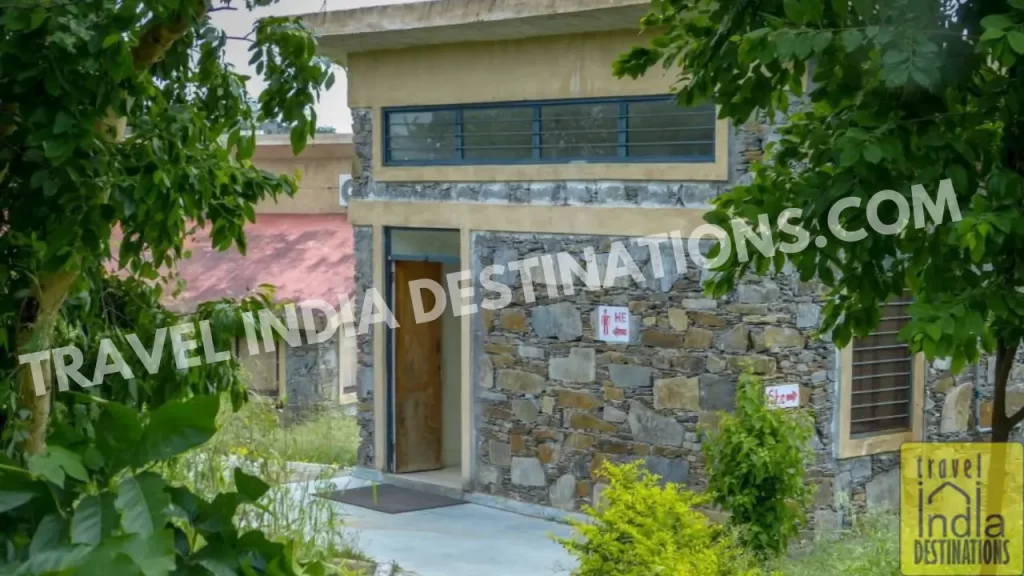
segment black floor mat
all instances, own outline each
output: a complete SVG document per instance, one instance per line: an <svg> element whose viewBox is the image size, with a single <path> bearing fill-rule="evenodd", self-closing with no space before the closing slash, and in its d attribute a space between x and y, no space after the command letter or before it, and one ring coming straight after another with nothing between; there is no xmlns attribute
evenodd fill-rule
<svg viewBox="0 0 1024 576"><path fill-rule="evenodd" d="M372 486L337 491L319 495L325 498L339 502L390 514L395 514L465 504L465 501L434 494L407 489L388 484L378 484L376 488L376 498Z"/></svg>

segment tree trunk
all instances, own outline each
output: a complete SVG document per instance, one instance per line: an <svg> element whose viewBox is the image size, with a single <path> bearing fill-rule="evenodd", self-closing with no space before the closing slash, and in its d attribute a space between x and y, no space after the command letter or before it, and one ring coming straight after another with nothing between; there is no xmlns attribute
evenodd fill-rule
<svg viewBox="0 0 1024 576"><path fill-rule="evenodd" d="M74 263L39 283L23 305L17 328L17 355L51 349L54 325L70 289L80 273L79 263ZM18 386L18 412L28 412L24 453L28 455L43 453L46 449L46 437L53 394L52 361L43 370L42 394L37 393L30 364L20 364L15 375ZM184 35L195 21L200 20L205 16L208 5L206 0L192 0L171 21L154 21L148 25L133 53L133 64L136 70L144 70L162 58L170 46ZM108 111L107 117L96 128L109 140L117 142L125 138L127 118L118 116L114 111Z"/></svg>
<svg viewBox="0 0 1024 576"><path fill-rule="evenodd" d="M991 442L1007 442L1014 424L1011 419L1006 413L1006 392L1010 375L1014 362L1018 345L1015 341L1011 344L1000 338L997 349L996 372L994 386L994 394Z"/></svg>
<svg viewBox="0 0 1024 576"><path fill-rule="evenodd" d="M78 277L78 265L73 263L70 268L60 271L45 279L37 285L32 294L23 304L17 332L17 351L19 355L51 349L53 341L53 330L61 308L73 283ZM18 412L28 412L24 450L27 455L43 453L46 448L46 436L52 399L52 364L47 364L43 371L42 393L38 395L30 364L19 364L16 375L18 386Z"/></svg>

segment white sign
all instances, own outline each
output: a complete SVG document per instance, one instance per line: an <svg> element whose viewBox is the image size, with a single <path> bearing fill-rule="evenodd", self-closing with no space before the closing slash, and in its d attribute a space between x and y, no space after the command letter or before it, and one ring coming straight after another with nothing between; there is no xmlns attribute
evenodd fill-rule
<svg viewBox="0 0 1024 576"><path fill-rule="evenodd" d="M630 339L630 314L627 307L614 307L600 306L598 312L598 339L607 342L619 342L628 343Z"/></svg>
<svg viewBox="0 0 1024 576"><path fill-rule="evenodd" d="M777 408L798 408L801 404L801 392L799 384L784 384L780 385L774 385L766 387L766 394L769 406Z"/></svg>

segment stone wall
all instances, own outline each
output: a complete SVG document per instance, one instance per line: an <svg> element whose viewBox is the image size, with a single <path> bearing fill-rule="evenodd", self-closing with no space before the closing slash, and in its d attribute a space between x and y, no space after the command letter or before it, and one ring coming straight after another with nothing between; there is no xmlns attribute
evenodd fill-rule
<svg viewBox="0 0 1024 576"><path fill-rule="evenodd" d="M285 389L288 401L286 406L289 411L299 412L322 403L337 403L340 397L339 382L339 336L337 333L325 342L292 347L283 344L285 351Z"/></svg>
<svg viewBox="0 0 1024 576"><path fill-rule="evenodd" d="M366 334L356 335L357 360L356 381L358 406L357 413L361 439L357 455L357 465L370 468L374 467L373 378L373 330L377 328L371 324ZM355 270L355 295L353 299L353 308L358 318L363 306L363 300L368 291L373 288L373 227L363 226L356 226L353 231L354 239L354 250L356 255Z"/></svg>
<svg viewBox="0 0 1024 576"><path fill-rule="evenodd" d="M715 411L732 409L739 374L748 366L770 383L799 383L817 415L817 433L813 443L820 457L811 475L817 480L831 478L835 470L826 447L831 444L831 386L835 356L832 345L809 338L821 315L815 287L787 277L769 281L755 277L721 300L709 300L700 290L700 270L691 266L685 274L676 272L671 246L663 245L662 260L668 264L665 278L656 278L648 248L625 239L558 235L476 233L471 237L474 266L505 263L541 254L570 253L585 267L584 247L607 255L612 241L623 240L643 279L623 278L612 288L587 292L578 280L573 294L548 298L546 279L538 267L527 287L518 273L498 279L514 288L513 304L499 311L483 311L475 317L480 346L475 346L477 454L476 490L570 510L594 502L604 485L596 471L601 462L640 459L666 479L700 489L705 485L700 426L715 424ZM595 341L597 309L601 305L628 306L633 320L629 345ZM497 296L477 286L477 302ZM595 262L603 278L607 259L599 255ZM537 300L529 303L525 288L534 290Z"/></svg>

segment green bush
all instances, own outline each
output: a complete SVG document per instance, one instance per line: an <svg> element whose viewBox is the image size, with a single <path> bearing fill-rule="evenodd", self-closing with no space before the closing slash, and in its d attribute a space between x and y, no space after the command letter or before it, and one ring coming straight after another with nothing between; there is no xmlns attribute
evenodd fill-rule
<svg viewBox="0 0 1024 576"><path fill-rule="evenodd" d="M730 523L737 527L742 543L757 555L763 557L777 556L785 551L790 540L797 535L801 524L806 520L804 511L813 490L804 483L804 468L810 456L808 445L813 429L809 414L802 410L784 410L771 408L767 403L762 383L759 379L748 374L741 377L734 414L722 414L717 432L710 432L703 445L708 477L708 489L713 502L730 513Z"/></svg>
<svg viewBox="0 0 1024 576"><path fill-rule="evenodd" d="M585 512L593 522L573 522L577 533L574 538L557 540L580 561L576 576L754 576L762 573L747 561L728 530L713 524L696 509L705 504L705 498L672 484L662 487L657 476L649 473L639 461L621 466L605 465L601 473L610 481L597 508L587 508Z"/></svg>
<svg viewBox="0 0 1024 576"><path fill-rule="evenodd" d="M776 567L784 576L821 576L831 574L839 574L853 576L899 576L899 547L898 516L890 513L855 516L851 530L844 532L838 540L822 539L815 542L806 550L798 551L793 557L779 560Z"/></svg>

